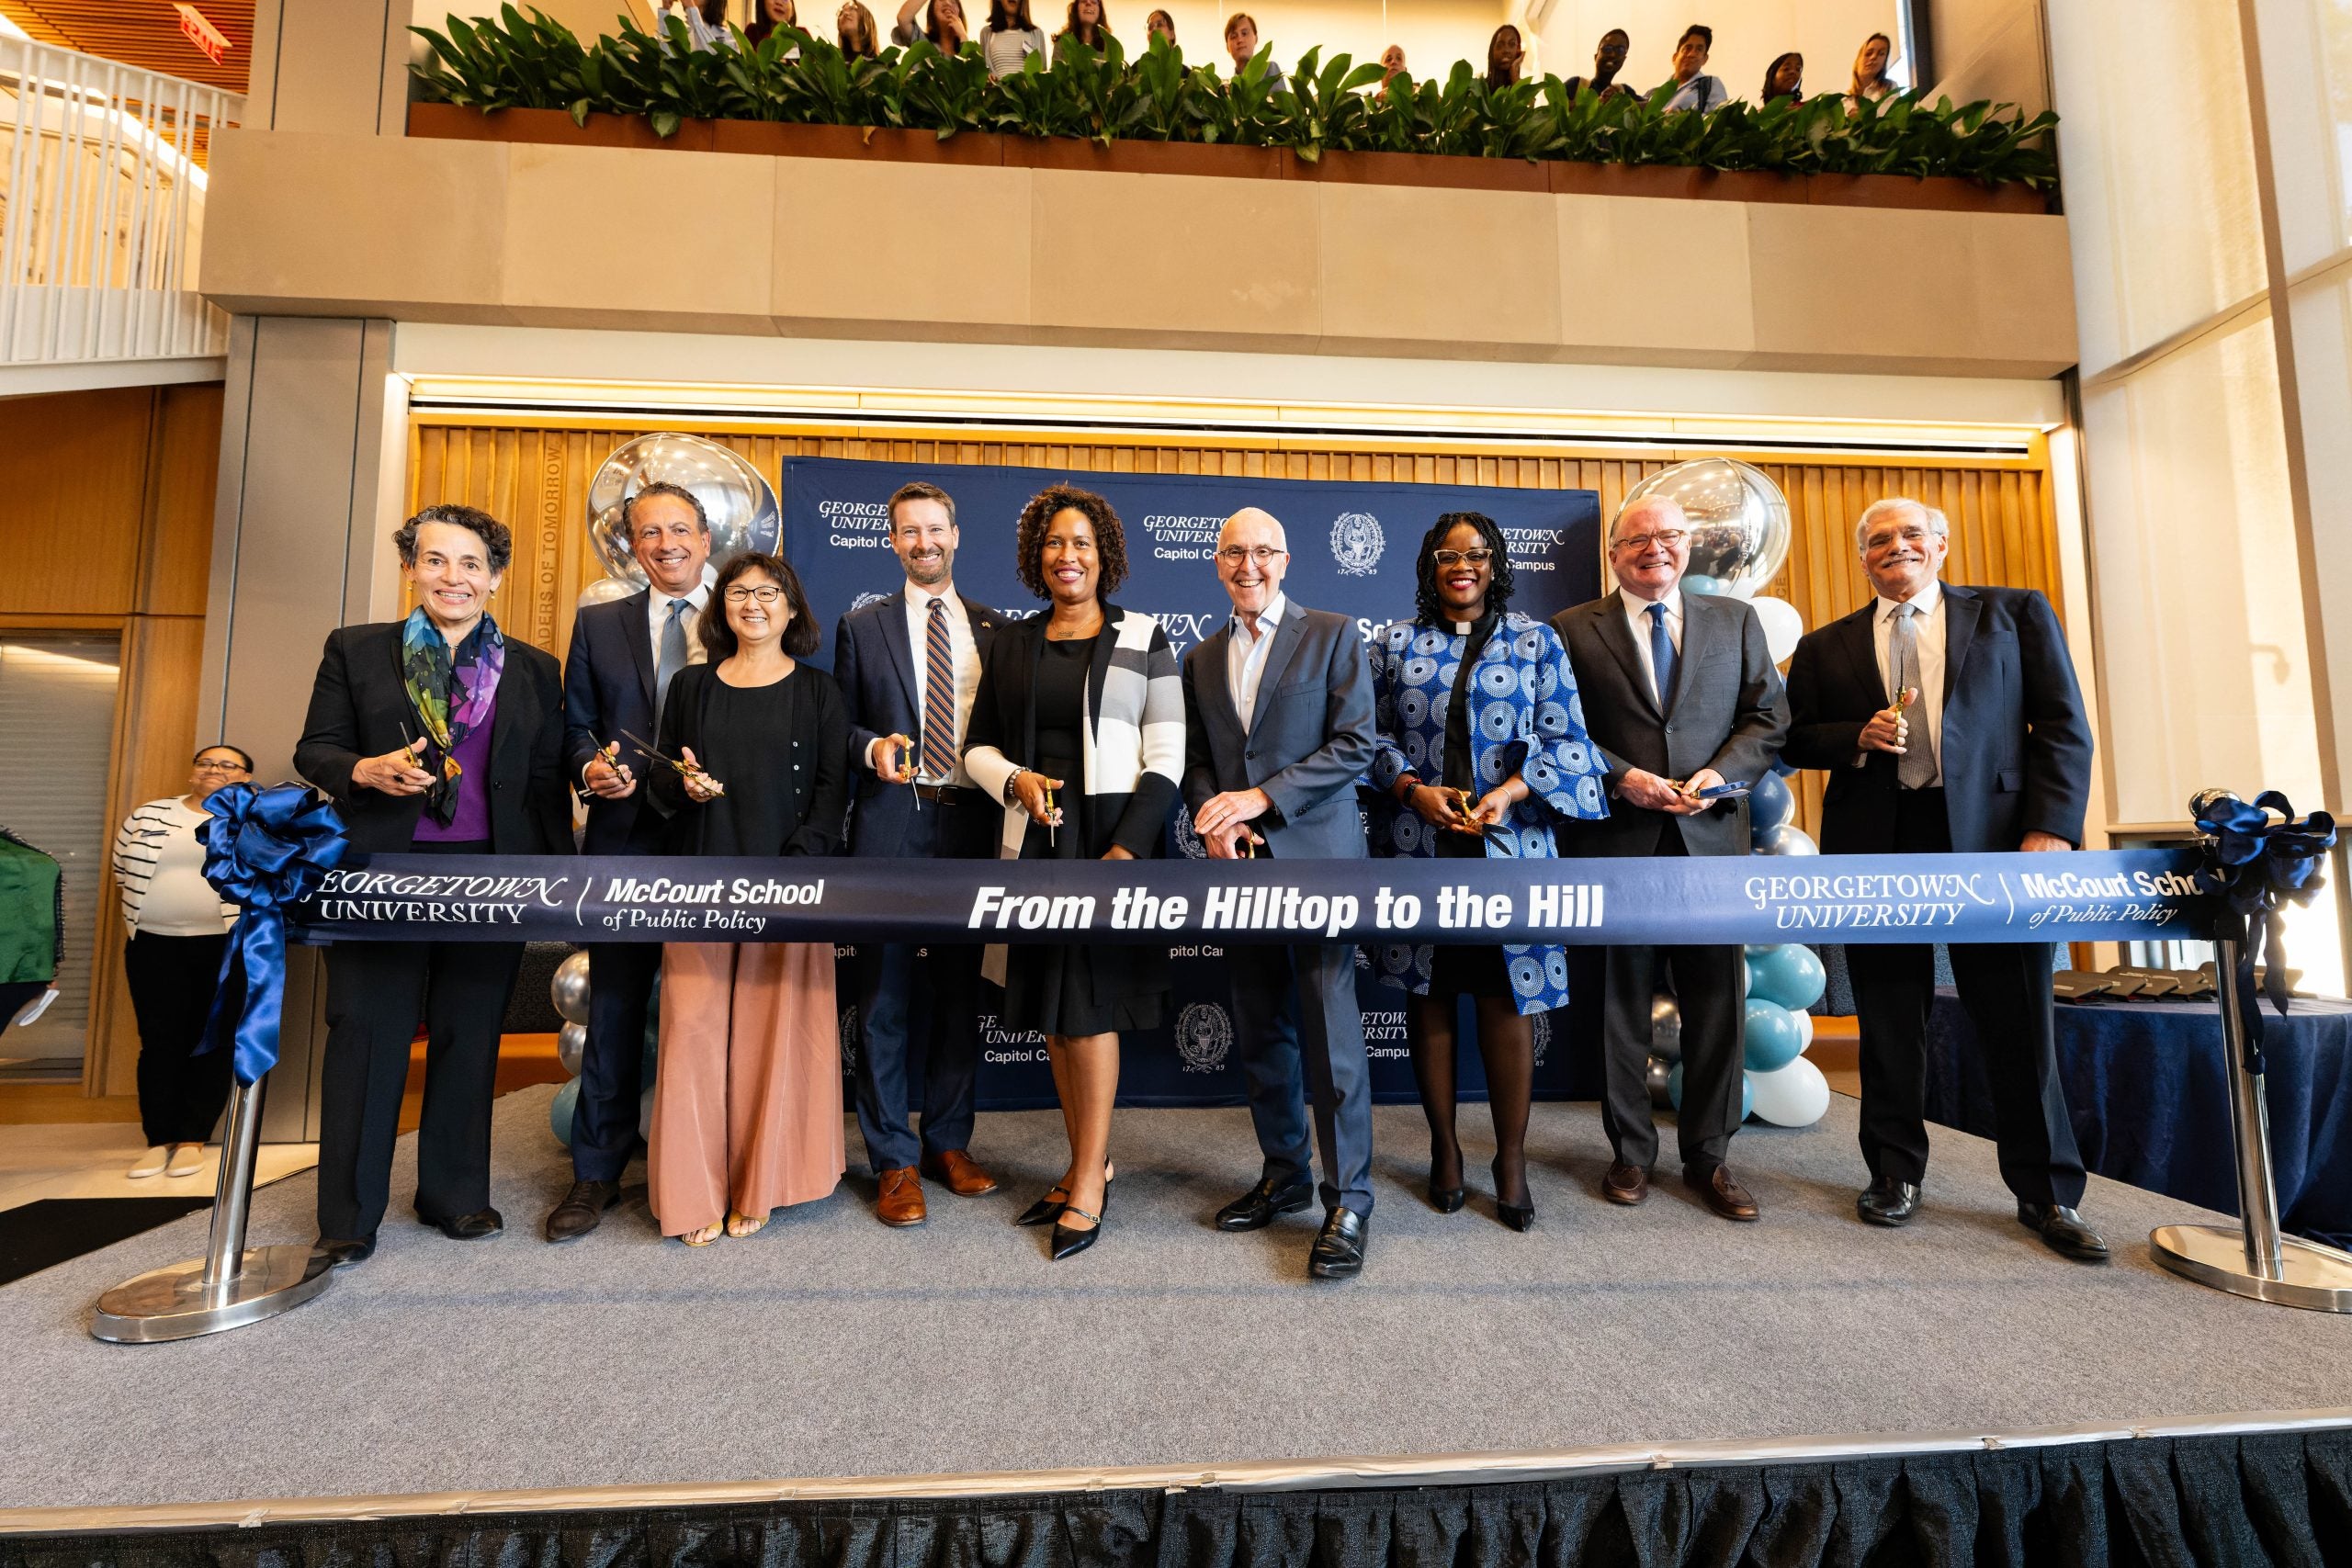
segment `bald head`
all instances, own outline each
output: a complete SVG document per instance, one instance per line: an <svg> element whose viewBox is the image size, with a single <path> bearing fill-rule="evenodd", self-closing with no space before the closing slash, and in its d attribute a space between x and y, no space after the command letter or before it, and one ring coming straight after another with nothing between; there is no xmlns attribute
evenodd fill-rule
<svg viewBox="0 0 2352 1568"><path fill-rule="evenodd" d="M1688 529L1687 515L1677 502L1668 497L1654 495L1638 499L1623 508L1611 526L1610 536L1612 545L1622 536L1663 529Z"/></svg>
<svg viewBox="0 0 2352 1568"><path fill-rule="evenodd" d="M1269 512L1254 507L1240 510L1227 518L1220 531L1216 558L1216 570L1238 613L1250 617L1261 613L1279 592L1289 558L1283 526Z"/></svg>

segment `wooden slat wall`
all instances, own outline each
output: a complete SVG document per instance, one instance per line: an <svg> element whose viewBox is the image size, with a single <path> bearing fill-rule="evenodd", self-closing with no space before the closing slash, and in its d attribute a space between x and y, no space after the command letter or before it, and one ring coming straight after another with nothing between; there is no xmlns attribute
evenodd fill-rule
<svg viewBox="0 0 2352 1568"><path fill-rule="evenodd" d="M1852 522L1872 500L1910 494L1941 508L1951 519L1954 537L1947 575L1951 581L2041 588L2059 604L2054 526L2043 459L1968 459L1930 465L1910 457L1880 464L1850 457L1809 461L1726 448L1692 447L1650 455L1449 455L1334 446L1324 449L1138 444L1110 437L1093 441L869 435L812 430L806 433L708 433L774 479L786 457L808 456L927 464L1011 465L1091 471L1466 484L1599 491L1604 517L1612 514L1630 487L1672 462L1712 454L1743 457L1766 471L1788 496L1794 526L1791 558L1772 586L1815 627L1860 605L1867 589L1852 547ZM494 609L503 627L560 656L569 638L573 600L597 570L585 543L586 489L603 457L633 434L676 426L650 423L636 431L600 422L593 428L419 422L412 426L411 508L446 500L484 507L516 532L516 558ZM1801 787L1801 821L1818 822L1818 776L1806 774ZM967 517L967 550L979 543Z"/></svg>

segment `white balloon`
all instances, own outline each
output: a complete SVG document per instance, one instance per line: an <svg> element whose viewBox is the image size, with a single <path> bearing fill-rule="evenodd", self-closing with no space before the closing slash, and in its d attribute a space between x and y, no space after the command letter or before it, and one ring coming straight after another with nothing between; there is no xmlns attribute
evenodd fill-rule
<svg viewBox="0 0 2352 1568"><path fill-rule="evenodd" d="M1804 1010L1792 1010L1799 1032L1801 1043L1801 1051L1808 1049L1815 1037L1815 1028L1814 1014Z"/></svg>
<svg viewBox="0 0 2352 1568"><path fill-rule="evenodd" d="M1804 631L1802 616L1793 604L1778 597L1759 596L1750 600L1766 637L1770 657L1775 664L1784 663L1792 657Z"/></svg>
<svg viewBox="0 0 2352 1568"><path fill-rule="evenodd" d="M1769 1072L1751 1072L1747 1075L1753 1092L1752 1114L1760 1120L1783 1128L1812 1126L1828 1111L1830 1090L1821 1069L1802 1055L1784 1066Z"/></svg>

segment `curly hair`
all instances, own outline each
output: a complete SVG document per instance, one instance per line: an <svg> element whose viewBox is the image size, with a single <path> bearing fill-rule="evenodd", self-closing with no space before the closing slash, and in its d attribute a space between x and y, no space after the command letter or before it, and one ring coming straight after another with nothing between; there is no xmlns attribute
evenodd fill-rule
<svg viewBox="0 0 2352 1568"><path fill-rule="evenodd" d="M1017 525L1018 571L1022 583L1041 600L1052 597L1041 562L1047 525L1061 511L1074 509L1088 516L1095 536L1100 574L1097 592L1106 595L1121 587L1127 578L1128 567L1121 523L1110 502L1099 494L1068 484L1053 484L1037 493L1024 505Z"/></svg>
<svg viewBox="0 0 2352 1568"><path fill-rule="evenodd" d="M730 558L718 574L698 623L698 637L709 663L716 664L740 651L740 640L727 617L727 593L731 585L751 571L762 571L774 579L783 590L783 602L791 617L779 640L782 651L801 659L818 652L822 627L809 607L801 582L791 565L777 556L748 550Z"/></svg>
<svg viewBox="0 0 2352 1568"><path fill-rule="evenodd" d="M1436 626L1447 625L1452 617L1437 593L1435 551L1455 526L1466 524L1478 530L1491 554L1486 603L1488 612L1498 614L1507 608L1516 583L1503 534L1493 519L1476 511L1442 513L1423 537L1416 560L1417 581L1415 620L1419 624Z"/></svg>
<svg viewBox="0 0 2352 1568"><path fill-rule="evenodd" d="M427 506L406 521L391 536L402 565L415 567L418 535L423 525L438 523L460 526L475 533L481 539L490 570L503 573L512 560L512 534L505 525L481 510L458 503L438 503Z"/></svg>

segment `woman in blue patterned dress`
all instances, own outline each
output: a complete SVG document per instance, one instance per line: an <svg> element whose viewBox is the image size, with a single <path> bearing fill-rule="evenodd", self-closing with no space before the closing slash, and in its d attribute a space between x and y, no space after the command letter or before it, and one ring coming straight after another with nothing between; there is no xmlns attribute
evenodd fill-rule
<svg viewBox="0 0 2352 1568"><path fill-rule="evenodd" d="M1442 514L1420 544L1415 615L1377 634L1372 649L1378 741L1371 773L1380 801L1371 838L1374 854L1433 858L1556 858L1553 822L1607 817L1602 760L1588 739L1573 671L1558 637L1546 624L1507 610L1514 581L1499 527L1480 513ZM1498 1150L1492 1172L1502 1221L1523 1232L1534 1219L1525 1179L1524 1138L1532 1090L1532 1014L1563 1007L1568 999L1566 952L1558 946L1390 945L1375 950L1380 979L1408 990L1407 1033L1431 1140L1430 1202L1448 1213L1464 1202L1461 1151L1454 1126L1457 998L1472 997ZM1475 803L1465 815L1458 804L1464 790Z"/></svg>

